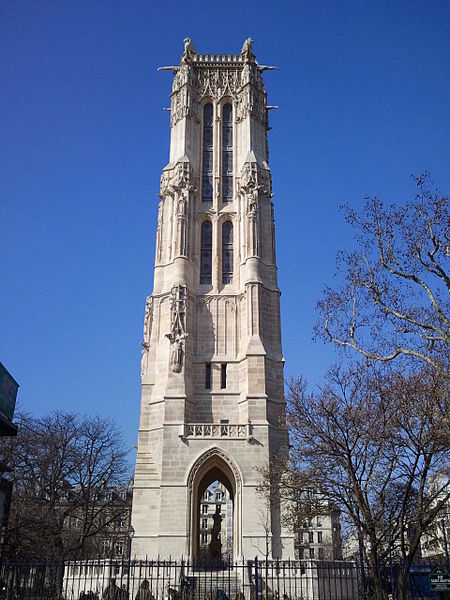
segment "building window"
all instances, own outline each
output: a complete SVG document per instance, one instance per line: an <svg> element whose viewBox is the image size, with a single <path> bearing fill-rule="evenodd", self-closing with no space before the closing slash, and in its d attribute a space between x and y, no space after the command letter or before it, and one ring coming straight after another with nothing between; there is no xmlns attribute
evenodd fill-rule
<svg viewBox="0 0 450 600"><path fill-rule="evenodd" d="M204 105L203 116L203 148L202 171L202 199L204 202L208 202L212 201L213 195L213 107L211 103Z"/></svg>
<svg viewBox="0 0 450 600"><path fill-rule="evenodd" d="M208 506L205 504L203 504L202 507L202 514L207 514L208 512Z"/></svg>
<svg viewBox="0 0 450 600"><path fill-rule="evenodd" d="M305 549L301 548L299 550L299 559L302 560L304 559L304 550Z"/></svg>
<svg viewBox="0 0 450 600"><path fill-rule="evenodd" d="M219 504L217 504L216 507L216 512L220 513L221 512L222 506Z"/></svg>
<svg viewBox="0 0 450 600"><path fill-rule="evenodd" d="M310 557L312 560L315 556L315 553L314 548L310 548L309 551Z"/></svg>
<svg viewBox="0 0 450 600"><path fill-rule="evenodd" d="M217 492L216 495L216 500L219 501L222 499L222 494L221 492Z"/></svg>
<svg viewBox="0 0 450 600"><path fill-rule="evenodd" d="M223 106L222 119L222 202L226 203L232 201L233 197L233 144L232 109L231 104L226 104Z"/></svg>
<svg viewBox="0 0 450 600"><path fill-rule="evenodd" d="M205 366L205 389L211 389L211 364L209 363L208 362Z"/></svg>
<svg viewBox="0 0 450 600"><path fill-rule="evenodd" d="M318 539L318 543L322 543L323 539L323 535L322 531L319 531L317 534Z"/></svg>
<svg viewBox="0 0 450 600"><path fill-rule="evenodd" d="M222 283L227 284L232 283L233 277L233 226L231 221L226 221L222 227Z"/></svg>
<svg viewBox="0 0 450 600"><path fill-rule="evenodd" d="M115 553L116 555L121 556L123 555L123 541L116 541L115 546Z"/></svg>
<svg viewBox="0 0 450 600"><path fill-rule="evenodd" d="M109 544L107 540L102 540L101 547L101 551L103 555L106 555L108 552Z"/></svg>
<svg viewBox="0 0 450 600"><path fill-rule="evenodd" d="M221 389L226 389L227 385L227 366L226 364L222 364L221 367Z"/></svg>
<svg viewBox="0 0 450 600"><path fill-rule="evenodd" d="M324 550L321 546L318 550L318 556L320 560L323 560L324 558Z"/></svg>
<svg viewBox="0 0 450 600"><path fill-rule="evenodd" d="M203 517L201 527L203 529L207 529L208 525L208 521L205 517L204 519Z"/></svg>
<svg viewBox="0 0 450 600"><path fill-rule="evenodd" d="M210 221L206 219L201 226L201 254L200 277L200 284L211 284L212 262L212 225Z"/></svg>
<svg viewBox="0 0 450 600"><path fill-rule="evenodd" d="M201 536L201 542L202 544L206 544L207 542L207 535L206 533L202 533Z"/></svg>
<svg viewBox="0 0 450 600"><path fill-rule="evenodd" d="M314 537L313 532L309 532L309 543L313 543L314 541Z"/></svg>

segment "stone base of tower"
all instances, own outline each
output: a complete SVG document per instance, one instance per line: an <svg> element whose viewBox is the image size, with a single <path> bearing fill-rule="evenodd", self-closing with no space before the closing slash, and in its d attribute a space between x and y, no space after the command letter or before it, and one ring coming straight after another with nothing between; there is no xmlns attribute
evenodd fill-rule
<svg viewBox="0 0 450 600"><path fill-rule="evenodd" d="M219 438L207 438L183 436L179 433L182 425L174 425L169 428L165 427L162 456L162 477L140 476L137 470L134 488L132 523L135 533L132 543L132 555L141 558L179 558L188 556L194 560L199 557L200 500L207 487L216 480L221 482L228 490L233 503L233 553L232 560L238 560L244 557L255 557L266 558L268 549L270 558L294 559L294 537L280 527L280 515L268 513L266 500L257 491L259 476L258 468L268 464L268 425L253 425L251 439L247 435L247 426L227 426L223 433L237 435L236 439L220 440L220 430L215 429L212 433L219 433ZM204 425L202 430L211 433L211 429ZM277 532L274 536L271 531Z"/></svg>

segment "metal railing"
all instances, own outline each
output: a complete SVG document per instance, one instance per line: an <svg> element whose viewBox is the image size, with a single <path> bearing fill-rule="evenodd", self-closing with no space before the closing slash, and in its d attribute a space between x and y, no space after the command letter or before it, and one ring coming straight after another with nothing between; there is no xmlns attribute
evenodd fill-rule
<svg viewBox="0 0 450 600"><path fill-rule="evenodd" d="M400 575L398 564L379 573L373 582L367 572L362 586L361 565L353 561L261 561L257 560L223 561L218 563L194 562L187 560L99 559L95 560L61 561L3 561L0 570L0 600L360 600L387 600L393 589L392 600L401 600L395 596L396 583ZM410 569L407 585L402 595L403 599L431 600L440 596L431 590L429 580L434 565L422 565Z"/></svg>

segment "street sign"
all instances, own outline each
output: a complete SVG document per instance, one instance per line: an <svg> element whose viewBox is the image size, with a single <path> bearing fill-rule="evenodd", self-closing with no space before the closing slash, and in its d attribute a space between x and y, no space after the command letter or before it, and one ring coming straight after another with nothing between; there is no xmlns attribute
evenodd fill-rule
<svg viewBox="0 0 450 600"><path fill-rule="evenodd" d="M430 573L429 577L431 590L436 591L450 591L450 575L445 568L437 567Z"/></svg>

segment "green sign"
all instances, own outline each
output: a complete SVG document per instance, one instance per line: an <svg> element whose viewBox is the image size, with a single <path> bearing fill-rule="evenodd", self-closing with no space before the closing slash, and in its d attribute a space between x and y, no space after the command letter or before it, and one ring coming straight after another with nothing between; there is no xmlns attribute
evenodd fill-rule
<svg viewBox="0 0 450 600"><path fill-rule="evenodd" d="M17 394L19 385L0 362L0 412L10 420L12 420L14 413Z"/></svg>
<svg viewBox="0 0 450 600"><path fill-rule="evenodd" d="M444 568L437 567L430 573L429 577L431 590L436 591L450 591L450 576Z"/></svg>

